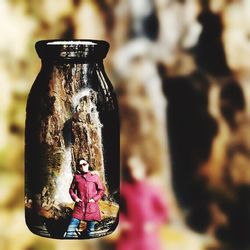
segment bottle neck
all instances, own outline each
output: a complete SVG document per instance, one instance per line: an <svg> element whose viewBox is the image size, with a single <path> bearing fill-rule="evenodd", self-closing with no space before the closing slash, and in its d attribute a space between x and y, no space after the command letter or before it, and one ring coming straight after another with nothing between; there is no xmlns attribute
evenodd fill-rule
<svg viewBox="0 0 250 250"><path fill-rule="evenodd" d="M52 81L54 86L58 86L62 82L68 86L76 83L78 85L73 88L83 87L87 87L95 89L98 89L99 84L102 82L105 77L105 72L103 62L102 60L98 61L80 60L79 61L73 60L43 60L42 62L41 75L48 76Z"/></svg>
<svg viewBox="0 0 250 250"><path fill-rule="evenodd" d="M98 60L81 58L69 58L65 59L61 58L48 59L44 58L40 60L42 61L41 62L43 67L49 66L50 67L54 65L56 65L79 64L97 65L100 67L103 67L103 60L101 59Z"/></svg>

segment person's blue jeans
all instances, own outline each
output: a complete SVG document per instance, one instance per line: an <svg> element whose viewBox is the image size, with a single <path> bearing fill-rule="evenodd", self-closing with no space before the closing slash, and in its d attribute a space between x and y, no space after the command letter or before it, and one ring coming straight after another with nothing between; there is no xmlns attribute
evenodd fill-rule
<svg viewBox="0 0 250 250"><path fill-rule="evenodd" d="M92 237L93 235L94 230L95 232L95 221L87 221L87 233L88 237Z"/></svg>
<svg viewBox="0 0 250 250"><path fill-rule="evenodd" d="M67 238L75 237L76 235L76 230L78 227L80 223L80 220L75 218L72 218L69 225L66 233L65 236ZM87 221L87 226L86 231L87 229L87 234L90 238L91 237L93 232L94 232L95 228L95 221Z"/></svg>

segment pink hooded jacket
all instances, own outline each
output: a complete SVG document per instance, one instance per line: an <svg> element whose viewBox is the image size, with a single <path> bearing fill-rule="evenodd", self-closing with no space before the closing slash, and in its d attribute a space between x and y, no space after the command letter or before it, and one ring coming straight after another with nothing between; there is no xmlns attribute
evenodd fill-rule
<svg viewBox="0 0 250 250"><path fill-rule="evenodd" d="M159 236L159 232L160 226L167 222L168 216L168 208L163 195L161 189L150 184L146 181L137 181L139 182L131 183L125 182L121 187L121 198L125 205L125 211L120 213L120 224L129 223L130 228L121 232L121 235L117 243L117 250L160 250L161 246ZM147 231L145 227L149 223L155 226L152 231Z"/></svg>
<svg viewBox="0 0 250 250"><path fill-rule="evenodd" d="M71 217L81 220L89 221L93 220L100 221L101 219L100 208L99 210L98 202L102 197L104 193L104 188L102 184L98 175L90 172L85 173L87 174L76 174L73 179L69 191L71 197L76 203ZM76 201L77 197L83 201L76 202ZM90 199L94 199L95 202L89 202Z"/></svg>

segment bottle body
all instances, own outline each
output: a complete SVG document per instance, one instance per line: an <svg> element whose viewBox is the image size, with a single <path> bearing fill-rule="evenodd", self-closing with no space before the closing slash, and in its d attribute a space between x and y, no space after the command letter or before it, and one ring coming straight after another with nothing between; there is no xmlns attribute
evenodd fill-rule
<svg viewBox="0 0 250 250"><path fill-rule="evenodd" d="M42 236L54 238L64 238L76 209L80 209L79 225L76 231L71 233L72 238L89 238L84 229L90 219L96 223L91 237L99 237L111 233L118 223L119 199L119 118L117 100L111 84L105 73L101 58L92 60L85 55L80 54L80 58L75 58L79 52L88 51L88 46L77 48L70 44L65 47L59 44L64 51L60 50L58 56L43 60L42 68L30 92L27 105L25 144L25 189L26 223L32 232ZM94 212L86 209L89 203L100 190L102 195L95 200L98 217L88 217L86 213ZM91 178L87 178L79 163L84 160L92 167L89 171ZM74 51L73 58L64 53L72 50L72 46ZM69 192L77 175L78 181L74 188ZM77 198L81 200L79 207ZM60 55L66 55L63 59ZM99 187L96 183L101 183Z"/></svg>

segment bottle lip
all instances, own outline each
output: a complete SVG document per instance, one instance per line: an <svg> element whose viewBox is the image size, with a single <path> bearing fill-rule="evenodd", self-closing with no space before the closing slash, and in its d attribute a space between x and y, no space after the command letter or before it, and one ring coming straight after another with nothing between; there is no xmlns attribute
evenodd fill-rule
<svg viewBox="0 0 250 250"><path fill-rule="evenodd" d="M81 59L88 60L97 60L104 59L109 49L109 43L103 40L81 39L77 39L65 40L52 39L54 40L43 40L36 42L35 47L38 55L41 59L54 60L52 59L67 60Z"/></svg>

